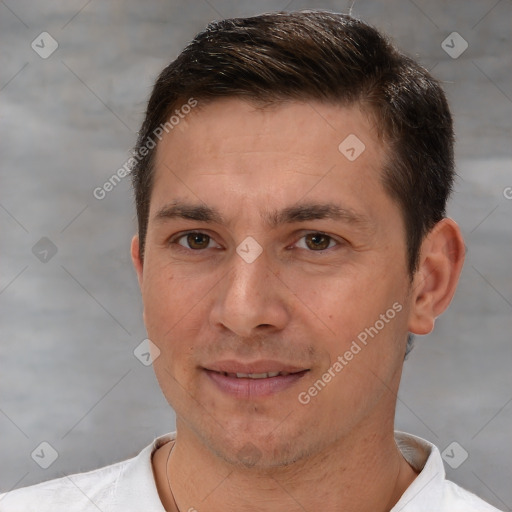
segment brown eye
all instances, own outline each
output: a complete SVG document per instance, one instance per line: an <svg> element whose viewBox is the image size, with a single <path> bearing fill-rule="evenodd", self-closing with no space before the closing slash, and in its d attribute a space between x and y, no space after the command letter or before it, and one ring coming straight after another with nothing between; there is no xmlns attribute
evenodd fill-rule
<svg viewBox="0 0 512 512"><path fill-rule="evenodd" d="M329 236L322 233L310 233L304 237L306 246L310 249L314 251L318 251L327 249L329 247L332 240Z"/></svg>
<svg viewBox="0 0 512 512"><path fill-rule="evenodd" d="M210 237L203 233L190 233L180 238L187 241L179 244L191 249L198 250L204 249L208 248L210 241Z"/></svg>

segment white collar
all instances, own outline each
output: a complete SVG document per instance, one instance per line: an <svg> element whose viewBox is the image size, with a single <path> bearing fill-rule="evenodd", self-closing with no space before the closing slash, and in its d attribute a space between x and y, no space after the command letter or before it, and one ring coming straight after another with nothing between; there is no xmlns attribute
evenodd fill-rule
<svg viewBox="0 0 512 512"><path fill-rule="evenodd" d="M390 512L399 512L407 508L407 512L430 512L436 509L442 500L443 484L445 477L445 472L441 456L436 446L421 438L404 432L395 431L395 442L406 460L414 469L420 473L407 489ZM165 512L159 497L154 478L152 463L152 455L157 449L176 438L176 431L159 437L125 465L116 482L114 492L117 496L119 503L129 510L133 503L141 500L142 494L148 510L156 512ZM117 494L118 487L122 487L122 492ZM424 499L424 493L428 493L428 500Z"/></svg>

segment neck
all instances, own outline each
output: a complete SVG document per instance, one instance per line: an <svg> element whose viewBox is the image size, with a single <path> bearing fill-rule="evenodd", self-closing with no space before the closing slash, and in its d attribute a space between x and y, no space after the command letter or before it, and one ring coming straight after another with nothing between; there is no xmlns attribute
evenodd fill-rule
<svg viewBox="0 0 512 512"><path fill-rule="evenodd" d="M286 467L272 468L248 468L231 465L215 455L190 431L178 421L177 438L173 446L169 443L160 449L154 459L155 475L162 503L168 512L177 512L167 481L169 475L175 500L181 512L199 510L214 512L241 510L264 512L278 509L298 512L319 510L319 497L322 512L333 512L342 509L346 512L385 512L391 509L417 475L403 458L394 441L392 420L376 429L374 425L355 429L351 435L341 438L324 450Z"/></svg>

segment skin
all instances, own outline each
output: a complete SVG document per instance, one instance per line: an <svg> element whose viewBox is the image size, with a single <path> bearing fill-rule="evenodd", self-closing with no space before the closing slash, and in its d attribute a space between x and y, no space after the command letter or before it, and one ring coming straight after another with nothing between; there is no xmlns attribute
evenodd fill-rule
<svg viewBox="0 0 512 512"><path fill-rule="evenodd" d="M451 219L442 219L422 242L419 267L412 280L407 268L405 231L401 210L385 191L380 179L386 151L369 117L356 106L347 107L291 101L262 109L234 97L200 105L158 144L144 260L140 258L138 236L132 240L132 256L142 293L148 336L161 351L153 365L163 393L177 414L177 439L168 461L170 442L154 454L153 463L156 484L166 511L177 510L167 482L168 473L179 510L316 511L389 511L417 475L398 451L393 436L394 413L408 332L427 335L452 298L463 262L464 246L459 229ZM230 396L217 387L202 368L225 358L246 362L270 359L310 370L288 388L268 396ZM398 302L402 309L305 405L298 400L299 393L308 390L350 347L354 340ZM336 205L350 212L353 217L294 219L290 222L272 223L285 208L306 205ZM158 220L158 211L176 202L215 208L222 218L209 222L174 217ZM351 162L337 148L350 133L365 143L365 150ZM249 264L235 250L250 235L262 247L262 253ZM206 234L191 245L183 233L191 230Z"/></svg>

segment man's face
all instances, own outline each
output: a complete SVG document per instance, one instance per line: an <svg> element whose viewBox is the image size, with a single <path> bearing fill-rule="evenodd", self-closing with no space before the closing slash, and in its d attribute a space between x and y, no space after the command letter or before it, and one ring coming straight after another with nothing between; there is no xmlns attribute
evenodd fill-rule
<svg viewBox="0 0 512 512"><path fill-rule="evenodd" d="M286 464L318 451L337 440L360 431L372 431L392 422L408 327L410 279L407 271L404 223L398 206L390 199L381 182L385 151L368 118L355 106L348 108L323 104L291 102L262 109L238 99L222 99L196 109L158 144L143 268L139 270L148 335L161 351L153 366L164 394L177 413L178 428L184 429L219 456L230 461L242 460L263 466Z"/></svg>

